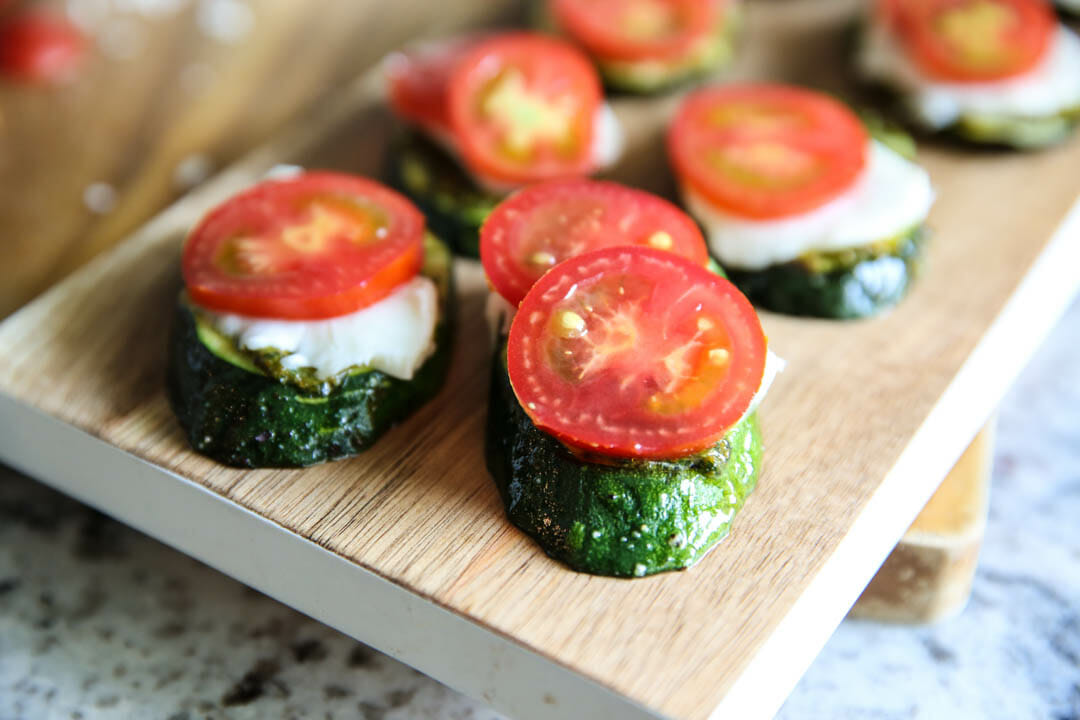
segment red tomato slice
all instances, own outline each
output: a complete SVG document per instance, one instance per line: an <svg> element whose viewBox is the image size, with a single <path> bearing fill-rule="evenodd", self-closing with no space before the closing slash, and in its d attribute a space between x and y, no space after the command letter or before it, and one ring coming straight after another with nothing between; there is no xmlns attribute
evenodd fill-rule
<svg viewBox="0 0 1080 720"><path fill-rule="evenodd" d="M183 250L182 267L187 290L194 302L211 310L278 319L320 319L349 313L378 301L417 273L423 260L423 217L413 205L394 191L366 178L326 172L312 172L285 180L265 181L235 196L209 213L189 235Z"/></svg>
<svg viewBox="0 0 1080 720"><path fill-rule="evenodd" d="M27 82L55 82L65 80L75 72L85 56L86 42L78 28L62 16L42 11L26 11L4 20L0 28L0 72L10 78Z"/></svg>
<svg viewBox="0 0 1080 720"><path fill-rule="evenodd" d="M478 42L454 67L447 95L450 125L466 163L479 173L510 184L525 184L541 180L582 175L594 170L592 152L595 117L602 100L599 78L586 57L573 46L551 37L528 33L507 33Z"/></svg>
<svg viewBox="0 0 1080 720"><path fill-rule="evenodd" d="M567 260L543 276L526 295L510 328L507 359L510 380L521 406L537 426L568 445L603 455L631 458L675 458L701 451L716 443L746 412L763 379L767 345L758 317L747 299L729 282L691 261L667 252L636 246L602 249Z"/></svg>
<svg viewBox="0 0 1080 720"><path fill-rule="evenodd" d="M919 67L929 76L946 81L967 82L983 82L1005 79L1027 72L1045 56L1055 32L1057 24L1049 3L1044 0L889 0L883 13Z"/></svg>
<svg viewBox="0 0 1080 720"><path fill-rule="evenodd" d="M681 58L694 49L695 45L712 34L720 20L721 9L727 0L550 0L551 10L557 24L595 55L604 59L632 61L639 60L664 60Z"/></svg>
<svg viewBox="0 0 1080 720"><path fill-rule="evenodd" d="M643 245L673 252L703 266L708 262L708 252L700 230L691 218L669 202L649 193L612 182L575 179L551 181L524 189L497 206L480 229L480 253L485 272L493 287L512 305L517 306L534 283L553 266L569 258L605 247L628 245Z"/></svg>
<svg viewBox="0 0 1080 720"><path fill-rule="evenodd" d="M722 210L744 217L767 220L814 210L850 187L865 165L868 136L857 116L841 103L821 93L796 87L777 85L733 85L705 89L692 94L682 104L668 132L668 151L681 180Z"/></svg>
<svg viewBox="0 0 1080 720"><path fill-rule="evenodd" d="M450 126L447 109L447 89L451 73L457 62L478 40L478 36L464 36L422 45L392 54L385 63L390 104L400 116L427 128L447 132Z"/></svg>

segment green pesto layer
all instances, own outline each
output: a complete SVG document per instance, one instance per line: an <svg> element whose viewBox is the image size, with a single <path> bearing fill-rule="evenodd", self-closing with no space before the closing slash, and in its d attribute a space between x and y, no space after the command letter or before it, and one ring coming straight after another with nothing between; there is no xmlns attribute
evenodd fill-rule
<svg viewBox="0 0 1080 720"><path fill-rule="evenodd" d="M758 270L727 269L729 278L757 306L779 313L837 319L850 319L872 316L895 305L902 299L917 276L926 235L925 228L919 226L897 236L864 246L834 251L820 251L808 253L792 261L774 265Z"/></svg>

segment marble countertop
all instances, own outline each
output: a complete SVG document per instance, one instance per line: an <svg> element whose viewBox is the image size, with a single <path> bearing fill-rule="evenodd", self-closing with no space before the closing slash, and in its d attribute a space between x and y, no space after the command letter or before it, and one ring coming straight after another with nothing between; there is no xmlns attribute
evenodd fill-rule
<svg viewBox="0 0 1080 720"><path fill-rule="evenodd" d="M264 717L379 720L438 718L486 720L500 715L403 665L33 481L0 468L0 719L112 720L151 717L167 720L214 720ZM960 616L931 627L911 628L848 620L840 627L778 715L783 720L823 718L870 719L976 718L1080 720L1080 305L1077 301L1012 389L1001 408L988 530L970 604Z"/></svg>

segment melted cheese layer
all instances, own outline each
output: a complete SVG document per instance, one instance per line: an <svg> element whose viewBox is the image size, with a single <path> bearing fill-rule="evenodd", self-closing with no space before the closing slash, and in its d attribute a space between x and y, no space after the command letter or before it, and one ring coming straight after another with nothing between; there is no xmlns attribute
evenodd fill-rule
<svg viewBox="0 0 1080 720"><path fill-rule="evenodd" d="M435 349L434 332L438 317L438 294L434 281L424 276L418 276L398 287L382 300L349 314L320 320L278 320L215 312L200 308L200 312L217 331L233 339L240 348L249 350L274 349L288 353L281 362L286 369L314 368L319 379L328 379L352 367L369 367L408 381Z"/></svg>
<svg viewBox="0 0 1080 720"><path fill-rule="evenodd" d="M684 205L703 226L710 249L723 265L739 269L754 270L795 259L806 252L818 250L835 250L862 246L903 233L924 221L934 200L934 192L927 172L878 141L870 141L866 166L851 188L819 208L804 213L775 220L760 220L740 217L715 207L689 186L682 187Z"/></svg>
<svg viewBox="0 0 1080 720"><path fill-rule="evenodd" d="M931 129L942 129L955 123L963 116L1049 117L1080 106L1080 38L1062 25L1058 28L1044 59L1038 65L1022 75L999 81L975 83L948 83L929 78L914 64L888 28L878 23L869 23L856 59L859 72L867 79L885 84L906 94L905 101L918 119Z"/></svg>

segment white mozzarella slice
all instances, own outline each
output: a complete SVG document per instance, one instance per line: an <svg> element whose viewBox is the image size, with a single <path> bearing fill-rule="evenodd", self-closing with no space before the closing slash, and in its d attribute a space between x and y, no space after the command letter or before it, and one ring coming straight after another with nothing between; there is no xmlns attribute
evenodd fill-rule
<svg viewBox="0 0 1080 720"><path fill-rule="evenodd" d="M753 270L792 260L809 251L842 249L861 246L897 235L924 221L935 198L928 172L879 142L871 141L868 149L866 166L851 188L821 207L808 212L775 220L759 220L740 217L716 208L689 186L683 186L684 202L688 210L703 225L710 249L722 264L735 268Z"/></svg>
<svg viewBox="0 0 1080 720"><path fill-rule="evenodd" d="M869 23L857 57L858 69L865 78L894 87L905 95L905 101L918 118L930 128L939 129L952 125L964 116L1048 117L1080 106L1080 38L1062 25L1058 28L1044 59L1028 72L1002 81L974 83L947 83L928 78L912 61L888 28L880 23Z"/></svg>
<svg viewBox="0 0 1080 720"><path fill-rule="evenodd" d="M597 170L607 169L617 162L622 153L624 145L624 139L621 127L612 107L605 101L597 111L594 123L593 160Z"/></svg>
<svg viewBox="0 0 1080 720"><path fill-rule="evenodd" d="M313 368L320 379L328 379L353 366L369 367L408 381L434 350L434 332L438 317L438 300L436 285L429 277L417 276L399 287L380 301L349 314L320 320L275 320L201 310L217 331L234 339L239 347L251 350L272 348L289 353L281 362L286 369Z"/></svg>
<svg viewBox="0 0 1080 720"><path fill-rule="evenodd" d="M742 418L744 418L757 410L759 406L764 399L776 378L786 367L786 361L782 358L771 351L767 350L766 359L762 381L749 406Z"/></svg>

